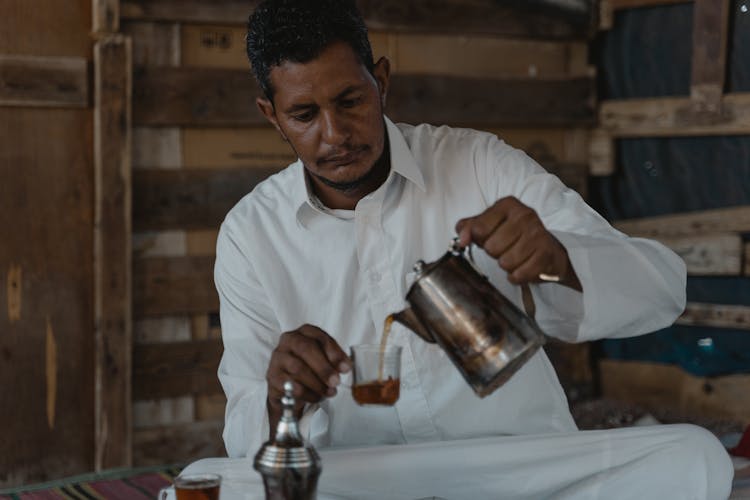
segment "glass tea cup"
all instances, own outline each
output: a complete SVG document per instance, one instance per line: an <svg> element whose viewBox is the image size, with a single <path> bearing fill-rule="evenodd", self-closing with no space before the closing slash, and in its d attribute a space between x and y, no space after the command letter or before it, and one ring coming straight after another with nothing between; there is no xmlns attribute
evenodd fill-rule
<svg viewBox="0 0 750 500"><path fill-rule="evenodd" d="M209 473L195 473L182 475L175 478L173 485L175 493L176 500L219 500L220 496L221 475ZM165 500L168 498L168 489L162 489L159 494L159 500Z"/></svg>
<svg viewBox="0 0 750 500"><path fill-rule="evenodd" d="M359 405L393 405L398 400L400 393L401 346L391 345L382 346L375 344L361 344L350 347L353 366L352 397Z"/></svg>

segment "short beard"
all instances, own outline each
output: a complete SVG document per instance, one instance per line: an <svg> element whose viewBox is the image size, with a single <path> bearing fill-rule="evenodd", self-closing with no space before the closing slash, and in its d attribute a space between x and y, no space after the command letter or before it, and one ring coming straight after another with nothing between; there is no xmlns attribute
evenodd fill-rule
<svg viewBox="0 0 750 500"><path fill-rule="evenodd" d="M313 176L327 186L343 193L350 193L355 191L360 187L369 181L376 175L377 171L378 161L364 175L354 180L347 182L336 182L312 172L310 172Z"/></svg>

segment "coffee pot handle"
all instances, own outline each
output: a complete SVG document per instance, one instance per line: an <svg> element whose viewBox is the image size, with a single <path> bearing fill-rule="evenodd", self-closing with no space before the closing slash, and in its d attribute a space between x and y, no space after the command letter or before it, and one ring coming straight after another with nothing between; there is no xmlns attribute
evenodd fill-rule
<svg viewBox="0 0 750 500"><path fill-rule="evenodd" d="M450 250L454 255L467 255L467 260L475 271L486 279L487 277L476 263L473 257L472 248L474 244L470 242L467 246L462 248L459 244L459 237L457 236L452 239ZM529 318L535 319L535 303L530 289L527 283L526 284L521 285L521 289L522 302L526 313Z"/></svg>

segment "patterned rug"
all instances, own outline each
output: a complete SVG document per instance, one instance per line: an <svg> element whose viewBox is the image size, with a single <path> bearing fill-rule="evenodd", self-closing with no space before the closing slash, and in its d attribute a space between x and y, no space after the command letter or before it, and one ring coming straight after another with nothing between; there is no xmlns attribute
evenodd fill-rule
<svg viewBox="0 0 750 500"><path fill-rule="evenodd" d="M169 485L182 469L184 465L175 465L158 468L122 469L114 469L100 473L72 477L52 482L6 490L0 490L0 499L29 500L54 500L63 499L86 500L126 500L155 499L160 489Z"/></svg>

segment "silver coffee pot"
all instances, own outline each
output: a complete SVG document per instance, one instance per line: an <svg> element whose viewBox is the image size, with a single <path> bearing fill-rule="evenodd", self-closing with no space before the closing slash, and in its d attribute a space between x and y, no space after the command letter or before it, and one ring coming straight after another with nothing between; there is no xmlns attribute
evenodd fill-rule
<svg viewBox="0 0 750 500"><path fill-rule="evenodd" d="M297 421L294 415L294 406L295 402L292 392L293 387L292 382L288 381L283 384L285 393L281 400L283 407L283 412L275 433L275 437L264 444L257 453L254 460L254 468L263 476L266 500L315 500L316 496L318 479L322 470L320 457L312 446L305 443L300 433Z"/></svg>
<svg viewBox="0 0 750 500"><path fill-rule="evenodd" d="M506 382L544 343L544 335L534 319L534 302L527 285L522 285L522 297L528 316L497 290L474 264L470 246L462 249L455 237L449 251L435 262L427 263L420 260L414 266L416 277L406 296L409 307L392 315L394 320L406 326L428 342L437 343L446 353L478 396L485 397Z"/></svg>

